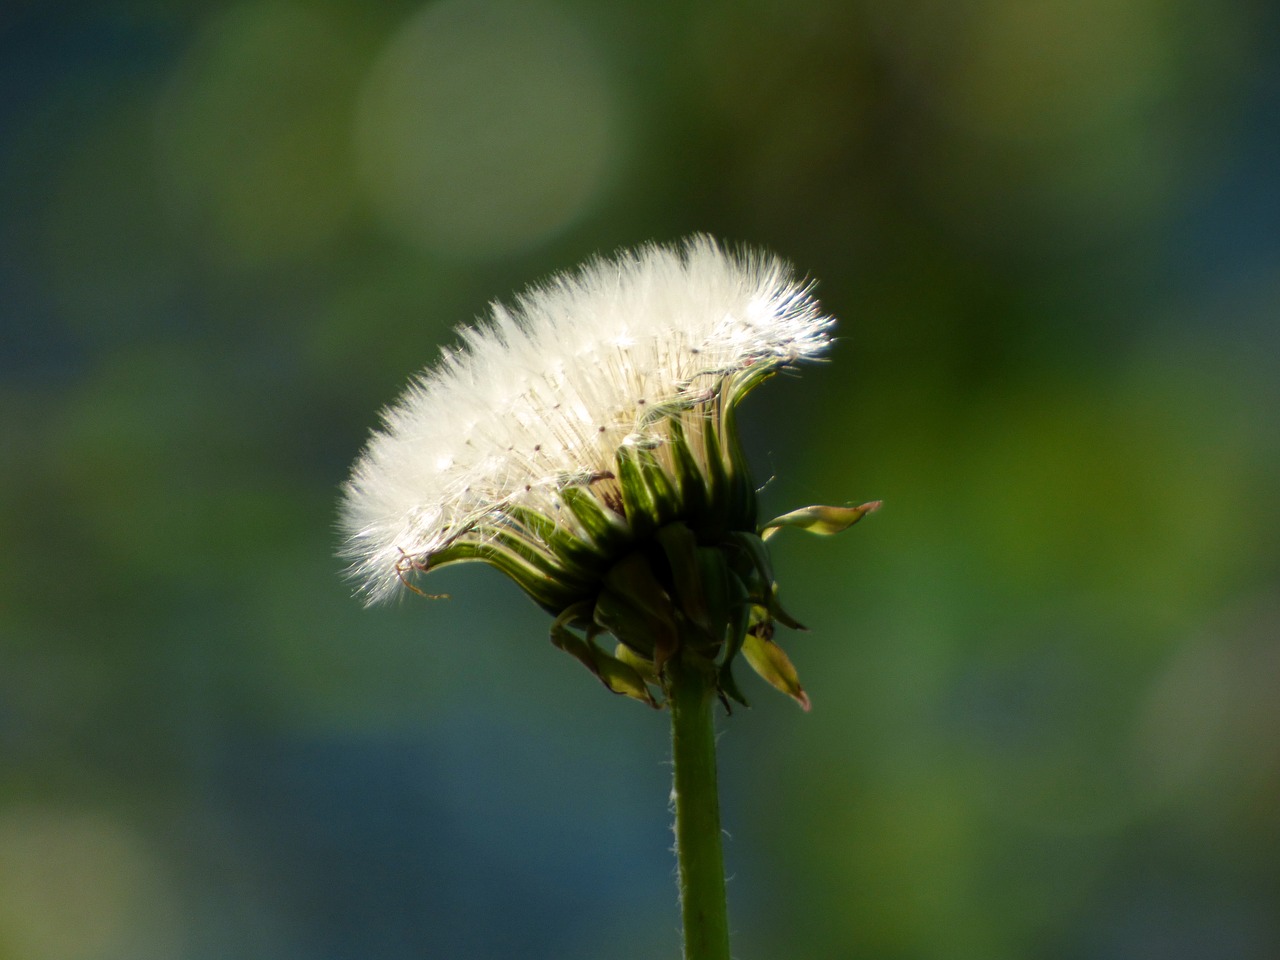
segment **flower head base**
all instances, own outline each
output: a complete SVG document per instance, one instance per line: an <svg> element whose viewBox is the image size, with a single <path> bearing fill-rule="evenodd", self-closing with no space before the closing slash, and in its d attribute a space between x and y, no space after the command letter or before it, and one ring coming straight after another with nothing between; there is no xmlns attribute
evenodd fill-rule
<svg viewBox="0 0 1280 960"><path fill-rule="evenodd" d="M759 527L754 486L739 444L734 409L748 392L779 369L823 354L832 322L783 263L764 254L728 255L707 237L694 237L678 249L650 245L529 289L510 310L495 304L485 326L462 331L463 346L420 377L384 418L346 484L342 516L352 568L370 602L383 599L427 570L462 561L486 561L511 577L531 598L555 617L551 639L586 665L611 689L656 704L650 689L672 655L698 659L717 672L721 694L744 702L728 669L740 651L763 676L808 706L791 665L771 639L773 621L799 626L780 609L763 534L784 524L833 533L875 508L805 508L825 514L815 522L802 510ZM613 656L596 642L606 632L619 641Z"/></svg>

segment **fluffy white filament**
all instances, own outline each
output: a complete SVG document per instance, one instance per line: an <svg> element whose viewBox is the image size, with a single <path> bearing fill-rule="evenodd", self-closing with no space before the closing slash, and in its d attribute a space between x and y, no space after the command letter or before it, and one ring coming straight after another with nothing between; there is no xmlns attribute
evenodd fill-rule
<svg viewBox="0 0 1280 960"><path fill-rule="evenodd" d="M815 357L827 347L831 319L823 315L806 282L797 280L788 265L765 253L727 254L710 237L696 236L676 248L652 245L588 263L576 274L556 276L518 296L512 308L494 304L482 325L460 331L462 345L415 379L401 399L382 413L383 428L372 436L344 490L341 520L353 572L371 602L392 594L408 561L421 563L480 520L516 503L554 516L560 488L613 469L616 450L623 443L661 442L663 405L695 403L711 395L722 378L759 362L775 366Z"/></svg>

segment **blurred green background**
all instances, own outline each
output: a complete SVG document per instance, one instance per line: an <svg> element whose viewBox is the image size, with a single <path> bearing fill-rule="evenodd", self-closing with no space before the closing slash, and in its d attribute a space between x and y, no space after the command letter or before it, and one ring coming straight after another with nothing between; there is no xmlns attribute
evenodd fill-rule
<svg viewBox="0 0 1280 960"><path fill-rule="evenodd" d="M1280 957L1280 362L1280 13L1253 0L592 3L582 0L6 3L0 29L0 958L18 960L670 959L679 948L667 805L666 718L608 694L546 641L547 621L512 585L483 567L442 570L428 584L454 598L362 610L334 559L336 491L384 403L489 301L598 251L700 231L772 248L821 280L819 295L842 324L831 362L770 383L744 412L767 511L884 497L882 513L838 539L779 538L776 558L787 604L813 631L784 639L816 704L810 716L743 673L754 707L724 722L721 749L735 955L743 960Z"/></svg>

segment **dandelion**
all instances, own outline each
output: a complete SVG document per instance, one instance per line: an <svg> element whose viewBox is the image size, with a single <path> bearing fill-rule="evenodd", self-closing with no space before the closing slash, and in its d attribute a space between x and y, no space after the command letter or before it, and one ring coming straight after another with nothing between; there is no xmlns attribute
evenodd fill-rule
<svg viewBox="0 0 1280 960"><path fill-rule="evenodd" d="M738 441L734 409L752 388L782 368L823 356L833 322L783 262L759 252L732 257L707 237L694 237L679 250L654 245L589 264L576 275L558 276L518 297L512 309L495 303L485 325L462 331L462 345L417 379L398 403L383 413L384 429L369 442L346 487L342 515L353 572L370 602L385 599L426 571L462 561L486 561L506 573L557 621L552 635L616 691L654 702L641 678L655 676L688 636L703 653L725 646L721 691L742 700L727 668L750 625L752 664L783 661L768 648L772 620L795 625L781 610L760 533L787 524L817 528L821 518L842 530L867 509L808 508L820 514L783 517L757 530L755 490ZM593 649L596 635L613 632L623 647L617 659ZM587 629L591 640L574 642L571 628ZM783 687L807 705L798 684Z"/></svg>
<svg viewBox="0 0 1280 960"><path fill-rule="evenodd" d="M731 670L740 653L753 669L808 710L809 702L790 661L773 639L774 625L800 626L780 605L766 541L780 527L793 526L824 534L841 531L880 505L804 508L760 524L753 482L739 442L735 411L746 394L778 371L824 357L834 322L785 263L761 251L732 254L700 235L675 248L653 245L590 262L577 273L557 276L520 294L511 307L495 304L483 324L461 331L461 344L415 380L372 436L343 492L342 521L352 574L369 603L386 599L433 569L460 562L486 562L501 570L552 616L551 641L583 663L608 689L652 705L670 704L675 732L677 825L688 951L693 937L727 945L727 929L689 931L689 894L700 882L683 856L687 845L713 843L719 865L719 833L710 709L711 698L746 703ZM682 793L708 794L702 823L688 810L683 822L695 839L682 837ZM690 719L683 762L681 732L684 715ZM723 875L719 872L719 917L723 923ZM681 770L695 770L695 779L681 786ZM688 952L689 957L720 956L713 950ZM610 652L599 641L608 635L617 642Z"/></svg>

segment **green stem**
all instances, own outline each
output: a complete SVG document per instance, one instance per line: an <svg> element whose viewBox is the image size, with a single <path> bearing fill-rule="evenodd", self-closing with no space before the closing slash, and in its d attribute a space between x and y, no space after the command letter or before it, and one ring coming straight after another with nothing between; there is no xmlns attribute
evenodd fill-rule
<svg viewBox="0 0 1280 960"><path fill-rule="evenodd" d="M666 664L664 685L672 717L676 849L683 923L685 960L730 960L729 940L716 773L715 738L712 709L715 698L714 666L685 662L685 656L677 656Z"/></svg>

